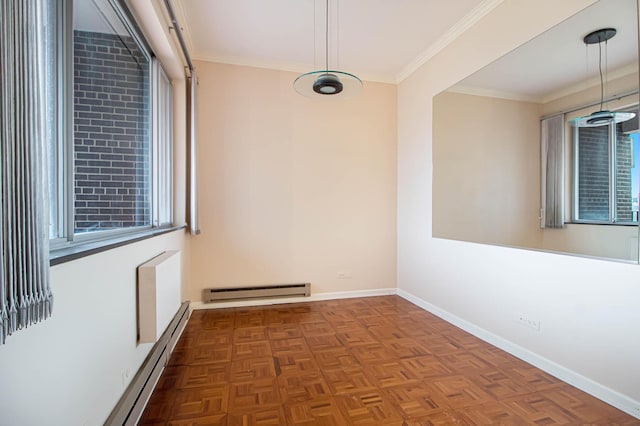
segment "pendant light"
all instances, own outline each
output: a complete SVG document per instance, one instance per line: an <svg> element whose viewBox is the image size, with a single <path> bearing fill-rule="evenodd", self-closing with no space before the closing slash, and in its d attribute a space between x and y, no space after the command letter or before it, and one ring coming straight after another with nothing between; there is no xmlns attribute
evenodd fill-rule
<svg viewBox="0 0 640 426"><path fill-rule="evenodd" d="M329 69L329 0L326 0L325 21L325 66L324 70L317 70L303 74L296 78L293 85L295 90L301 95L312 98L345 98L353 96L359 93L362 89L362 81L354 75L346 72Z"/></svg>
<svg viewBox="0 0 640 426"><path fill-rule="evenodd" d="M602 65L602 43L605 43L616 35L617 30L613 28L604 28L592 32L586 35L583 40L586 45L592 45L597 43L599 48L599 68L601 96L600 105L600 110L587 116L577 118L571 121L574 127L593 127L619 123L629 120L635 117L635 113L627 112L615 112L603 110L604 96L604 85Z"/></svg>

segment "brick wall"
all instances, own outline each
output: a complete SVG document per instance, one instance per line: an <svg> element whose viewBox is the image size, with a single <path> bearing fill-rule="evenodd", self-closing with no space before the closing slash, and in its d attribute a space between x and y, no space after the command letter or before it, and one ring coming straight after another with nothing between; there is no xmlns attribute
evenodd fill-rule
<svg viewBox="0 0 640 426"><path fill-rule="evenodd" d="M580 128L579 159L579 183L578 187L579 197L579 218L585 220L608 220L609 216L609 157L608 138L609 130L607 126L601 127ZM625 135L618 124L617 141L617 170L616 174L617 186L617 213L618 221L632 221L631 167L633 167L633 152L629 135Z"/></svg>
<svg viewBox="0 0 640 426"><path fill-rule="evenodd" d="M630 135L622 133L622 126L617 124L617 173L616 177L617 183L617 215L618 221L633 221L633 207L632 203L633 199L632 188L632 169L634 165L632 140Z"/></svg>
<svg viewBox="0 0 640 426"><path fill-rule="evenodd" d="M149 117L149 80L148 61L130 37L81 31L74 31L74 150L75 232L80 232L146 225L150 224L149 160L150 156Z"/></svg>

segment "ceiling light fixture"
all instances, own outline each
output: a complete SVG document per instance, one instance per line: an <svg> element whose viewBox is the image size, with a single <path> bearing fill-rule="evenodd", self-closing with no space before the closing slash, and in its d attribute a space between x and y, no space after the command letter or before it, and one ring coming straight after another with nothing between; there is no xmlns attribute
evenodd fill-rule
<svg viewBox="0 0 640 426"><path fill-rule="evenodd" d="M325 69L313 71L303 74L296 78L293 85L295 90L300 94L307 97L314 98L322 97L343 98L354 96L360 92L362 88L362 81L354 75L349 73L335 70L330 70L328 62L329 52L329 0L326 0L325 27Z"/></svg>
<svg viewBox="0 0 640 426"><path fill-rule="evenodd" d="M604 28L592 32L586 35L583 40L586 45L598 44L599 48L599 64L600 86L601 91L600 110L589 115L572 120L572 124L576 127L594 127L623 122L631 119L635 117L635 113L627 112L614 112L607 110L603 110L604 96L604 85L602 65L602 43L606 43L617 34L617 30L613 28Z"/></svg>

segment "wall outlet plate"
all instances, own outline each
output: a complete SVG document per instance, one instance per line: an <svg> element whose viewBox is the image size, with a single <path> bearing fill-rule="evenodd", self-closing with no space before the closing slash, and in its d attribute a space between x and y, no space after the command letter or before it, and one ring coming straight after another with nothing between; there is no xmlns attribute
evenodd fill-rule
<svg viewBox="0 0 640 426"><path fill-rule="evenodd" d="M517 319L516 317L517 322L521 324L537 331L540 331L540 320L536 319L531 319L533 318L523 315L518 315Z"/></svg>

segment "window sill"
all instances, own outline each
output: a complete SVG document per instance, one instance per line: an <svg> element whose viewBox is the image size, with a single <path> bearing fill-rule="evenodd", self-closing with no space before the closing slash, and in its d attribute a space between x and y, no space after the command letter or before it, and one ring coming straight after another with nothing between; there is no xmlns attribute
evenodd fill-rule
<svg viewBox="0 0 640 426"><path fill-rule="evenodd" d="M102 252L120 247L154 237L186 228L185 225L162 228L157 228L148 230L130 235L123 236L106 240L83 243L50 251L50 266L53 266L82 258Z"/></svg>
<svg viewBox="0 0 640 426"><path fill-rule="evenodd" d="M569 222L565 222L565 226L566 224L575 225L594 225L617 226L632 226L637 227L639 223L625 222L616 222L614 223L602 221L601 222L597 221L573 221Z"/></svg>

